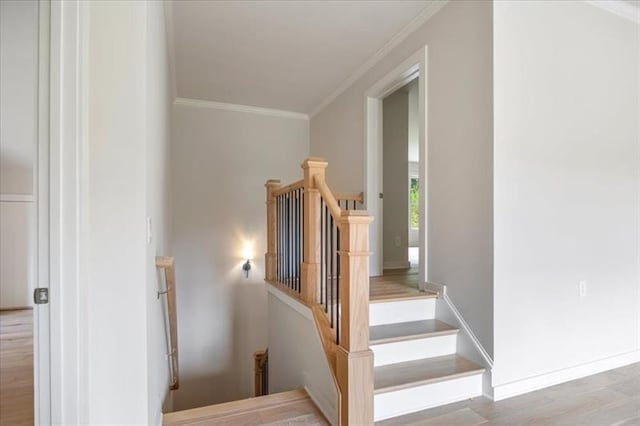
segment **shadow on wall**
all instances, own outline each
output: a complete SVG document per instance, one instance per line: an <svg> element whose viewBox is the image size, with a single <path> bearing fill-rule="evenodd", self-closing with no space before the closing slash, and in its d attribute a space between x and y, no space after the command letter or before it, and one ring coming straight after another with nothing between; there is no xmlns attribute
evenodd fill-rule
<svg viewBox="0 0 640 426"><path fill-rule="evenodd" d="M210 291L201 294L197 291L189 291L187 278L178 278L178 312L180 372L180 388L172 393L170 405L173 407L169 411L177 411L241 399L253 396L253 352L266 346L267 295L265 285L262 281L263 272L254 259L248 279L242 269L243 260L239 262L223 281L223 286L210 282ZM257 342L263 342L262 347L254 347ZM185 323L197 326L187 328ZM179 274L179 264L175 273Z"/></svg>

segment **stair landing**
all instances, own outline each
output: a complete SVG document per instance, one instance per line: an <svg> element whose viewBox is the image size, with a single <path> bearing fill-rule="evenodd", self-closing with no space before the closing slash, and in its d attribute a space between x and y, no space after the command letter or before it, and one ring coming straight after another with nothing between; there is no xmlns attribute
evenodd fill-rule
<svg viewBox="0 0 640 426"><path fill-rule="evenodd" d="M241 425L245 426L293 424L303 426L322 426L330 425L310 398L305 390L297 390L241 400L164 414L163 419L163 425L167 426L224 425Z"/></svg>
<svg viewBox="0 0 640 426"><path fill-rule="evenodd" d="M414 269L406 269L408 270L387 271L381 276L370 278L370 302L372 303L406 299L437 298L436 294L418 290L418 272Z"/></svg>

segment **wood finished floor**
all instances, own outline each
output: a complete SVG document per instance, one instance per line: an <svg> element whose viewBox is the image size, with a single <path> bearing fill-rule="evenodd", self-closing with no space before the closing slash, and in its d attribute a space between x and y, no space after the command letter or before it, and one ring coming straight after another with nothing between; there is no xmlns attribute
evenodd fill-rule
<svg viewBox="0 0 640 426"><path fill-rule="evenodd" d="M34 404L33 381L33 310L14 310L12 311L0 311L0 425L34 425L33 409Z"/></svg>
<svg viewBox="0 0 640 426"><path fill-rule="evenodd" d="M427 426L431 425L454 426L511 426L515 425L618 426L640 425L640 362L628 366L569 382L531 393L497 402L493 402L483 397L476 398L375 423L380 426L400 425L407 426Z"/></svg>
<svg viewBox="0 0 640 426"><path fill-rule="evenodd" d="M220 425L257 426L295 425L304 426L328 426L329 424L305 391L301 389L292 391L274 394L257 398L252 398L165 414L163 421L164 426L216 426Z"/></svg>
<svg viewBox="0 0 640 426"><path fill-rule="evenodd" d="M373 277L370 278L370 300L373 302L383 300L414 298L429 297L429 294L418 291L418 273L417 269L405 269L403 270L396 270L384 271L383 276Z"/></svg>

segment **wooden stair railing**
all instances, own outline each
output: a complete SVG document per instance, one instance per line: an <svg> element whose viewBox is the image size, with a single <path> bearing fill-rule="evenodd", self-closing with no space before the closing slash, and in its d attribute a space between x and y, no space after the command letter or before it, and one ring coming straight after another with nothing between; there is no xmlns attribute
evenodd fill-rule
<svg viewBox="0 0 640 426"><path fill-rule="evenodd" d="M156 259L156 268L164 271L165 283L165 290L158 290L158 299L162 295L166 296L165 324L168 324L169 334L167 340L167 348L169 361L170 379L170 383L169 390L179 389L178 349L177 334L176 290L175 269L175 261L174 257L168 257L158 256Z"/></svg>
<svg viewBox="0 0 640 426"><path fill-rule="evenodd" d="M263 350L259 350L254 353L254 395L255 397L268 395L269 391L268 388L268 349Z"/></svg>
<svg viewBox="0 0 640 426"><path fill-rule="evenodd" d="M342 425L358 425L373 424L373 354L369 347L369 226L373 219L364 210L346 209L351 205L363 202L363 195L335 197L325 181L326 161L316 158L308 158L303 163L304 179L283 187L277 179L266 182L267 204L267 244L265 280L311 308L339 393L339 420ZM339 200L345 200L347 208L341 209Z"/></svg>

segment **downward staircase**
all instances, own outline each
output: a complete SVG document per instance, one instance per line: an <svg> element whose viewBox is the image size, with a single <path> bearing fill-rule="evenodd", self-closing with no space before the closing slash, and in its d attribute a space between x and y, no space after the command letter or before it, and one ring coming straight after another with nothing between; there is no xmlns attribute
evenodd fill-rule
<svg viewBox="0 0 640 426"><path fill-rule="evenodd" d="M387 300L375 300L370 303L370 346L374 354L374 419L377 421L442 405L482 395L482 378L484 368L458 355L457 350L458 329L436 319L436 294L424 294L419 296L412 296Z"/></svg>

